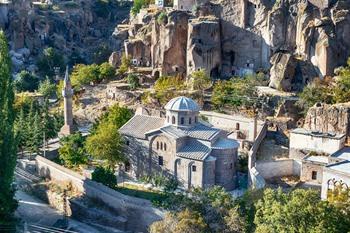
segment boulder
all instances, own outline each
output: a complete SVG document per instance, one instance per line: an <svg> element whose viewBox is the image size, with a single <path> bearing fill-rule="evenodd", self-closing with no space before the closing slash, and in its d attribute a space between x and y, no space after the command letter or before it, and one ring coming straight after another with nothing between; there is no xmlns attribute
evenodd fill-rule
<svg viewBox="0 0 350 233"><path fill-rule="evenodd" d="M109 64L115 68L120 65L120 57L118 53L116 52L114 52L110 55L109 60Z"/></svg>
<svg viewBox="0 0 350 233"><path fill-rule="evenodd" d="M270 81L269 86L272 88L277 89L281 91L291 91L292 89L292 85L295 74L297 64L296 60L291 53L280 52L275 54L271 57L271 62L272 66L270 72Z"/></svg>

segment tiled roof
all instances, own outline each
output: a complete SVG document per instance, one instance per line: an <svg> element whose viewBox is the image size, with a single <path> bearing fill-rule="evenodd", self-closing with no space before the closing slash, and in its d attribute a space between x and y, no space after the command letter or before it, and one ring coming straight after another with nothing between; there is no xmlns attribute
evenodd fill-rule
<svg viewBox="0 0 350 233"><path fill-rule="evenodd" d="M186 134L181 130L173 126L169 125L170 126L166 126L160 129L163 132L167 134L169 134L176 138L186 137L188 135Z"/></svg>
<svg viewBox="0 0 350 233"><path fill-rule="evenodd" d="M194 139L191 139L193 140L189 140L177 153L177 156L190 159L197 160L205 160L206 157L210 154L211 150L211 149L199 141Z"/></svg>
<svg viewBox="0 0 350 233"><path fill-rule="evenodd" d="M217 140L212 147L214 149L225 149L238 148L239 146L239 145L236 140L223 138L221 138Z"/></svg>
<svg viewBox="0 0 350 233"><path fill-rule="evenodd" d="M190 137L203 140L209 141L213 139L213 137L217 135L220 131L219 129L214 128L206 126L200 123L197 124L197 125L191 128L183 128L181 129L184 133Z"/></svg>
<svg viewBox="0 0 350 233"><path fill-rule="evenodd" d="M142 139L146 139L145 134L150 131L157 129L163 126L164 124L165 119L163 118L149 116L143 115L135 115L134 117L129 120L126 124L119 129L119 132L124 135L130 136Z"/></svg>

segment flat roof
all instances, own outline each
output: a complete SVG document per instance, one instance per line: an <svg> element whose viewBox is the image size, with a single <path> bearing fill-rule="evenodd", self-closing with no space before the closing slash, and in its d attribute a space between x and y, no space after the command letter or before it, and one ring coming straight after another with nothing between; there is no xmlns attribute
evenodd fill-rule
<svg viewBox="0 0 350 233"><path fill-rule="evenodd" d="M328 162L328 156L313 156L309 155L311 156L307 156L302 160L313 162L325 164L329 163Z"/></svg>
<svg viewBox="0 0 350 233"><path fill-rule="evenodd" d="M337 139L341 139L346 136L345 135L345 134L330 132L325 133L316 131L309 130L302 128L297 128L293 130L292 129L291 133L307 135L308 136L319 137L326 138Z"/></svg>
<svg viewBox="0 0 350 233"><path fill-rule="evenodd" d="M339 172L345 173L349 175L350 175L350 161L344 161L342 162L341 162L333 164L326 166L328 169L333 170Z"/></svg>
<svg viewBox="0 0 350 233"><path fill-rule="evenodd" d="M341 149L331 155L331 157L337 158L345 160L350 161L350 147L345 147Z"/></svg>

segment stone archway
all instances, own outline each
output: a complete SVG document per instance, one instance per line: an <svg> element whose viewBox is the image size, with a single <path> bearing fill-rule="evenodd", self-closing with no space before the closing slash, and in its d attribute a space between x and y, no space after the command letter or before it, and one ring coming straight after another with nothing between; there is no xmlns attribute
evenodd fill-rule
<svg viewBox="0 0 350 233"><path fill-rule="evenodd" d="M174 165L174 176L177 181L178 179L178 165L182 164L181 163L181 159L179 158L175 160Z"/></svg>
<svg viewBox="0 0 350 233"><path fill-rule="evenodd" d="M188 185L188 189L190 190L192 186L192 167L194 163L194 161L191 161L188 165L188 179L187 181Z"/></svg>
<svg viewBox="0 0 350 233"><path fill-rule="evenodd" d="M154 137L150 138L149 145L148 160L148 175L152 175L152 166L153 150L153 145L152 147L154 140L158 137L156 136L152 136Z"/></svg>

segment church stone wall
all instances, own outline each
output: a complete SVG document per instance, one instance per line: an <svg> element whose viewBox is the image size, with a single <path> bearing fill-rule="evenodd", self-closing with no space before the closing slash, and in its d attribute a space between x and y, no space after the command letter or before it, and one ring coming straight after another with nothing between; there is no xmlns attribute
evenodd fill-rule
<svg viewBox="0 0 350 233"><path fill-rule="evenodd" d="M215 179L215 183L224 187L226 188L224 189L230 190L234 189L236 180L235 181L235 176L236 170L235 172L237 153L237 149L226 149L222 150L218 149L213 149L211 155L216 158L216 166Z"/></svg>

